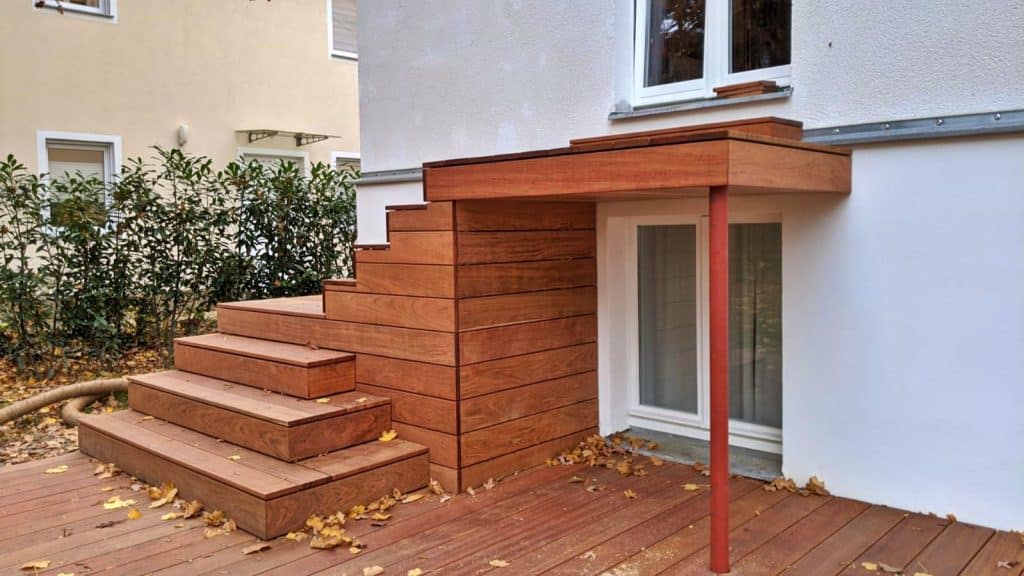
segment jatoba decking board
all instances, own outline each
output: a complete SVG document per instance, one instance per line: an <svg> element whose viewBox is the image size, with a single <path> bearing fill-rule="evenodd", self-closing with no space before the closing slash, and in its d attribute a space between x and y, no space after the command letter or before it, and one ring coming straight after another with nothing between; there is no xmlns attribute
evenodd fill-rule
<svg viewBox="0 0 1024 576"><path fill-rule="evenodd" d="M324 295L324 305L326 317L331 320L339 320L386 326L391 326L448 332L454 332L456 328L455 300L448 299L353 292L326 291Z"/></svg>
<svg viewBox="0 0 1024 576"><path fill-rule="evenodd" d="M593 370L597 363L597 352L595 343L582 344L462 366L459 369L461 398L468 398L526 385L550 379L558 378Z"/></svg>
<svg viewBox="0 0 1024 576"><path fill-rule="evenodd" d="M499 200L479 202L467 201L455 203L457 230L462 231L571 230L592 230L596 228L596 205L570 202L531 202Z"/></svg>
<svg viewBox="0 0 1024 576"><path fill-rule="evenodd" d="M454 253L454 247L455 237L453 231L396 231L389 234L389 246L385 249L356 249L355 254L356 263L424 264L439 265L448 265L455 264Z"/></svg>
<svg viewBox="0 0 1024 576"><path fill-rule="evenodd" d="M463 299L459 301L458 319L459 329L465 331L511 324L576 316L596 312L596 286L558 289Z"/></svg>
<svg viewBox="0 0 1024 576"><path fill-rule="evenodd" d="M426 573L459 574L598 574L614 566L677 573L706 557L708 490L685 491L680 484L707 482L689 467L668 462L644 478L622 478L613 470L580 466L540 467L503 480L492 490L478 489L476 496L458 495L445 503L432 493L417 502L392 508L393 519L378 527L368 521L350 521L345 528L368 548L356 556L346 550L316 551L307 542L272 541L270 549L248 556L240 551L257 540L244 532L204 539L202 519L160 521L167 508L148 510L144 494L140 502L141 520L127 520L125 509L104 511L100 503L112 495L138 499L126 474L101 480L90 473L96 465L80 454L34 465L15 465L0 472L5 482L53 487L77 470L91 471L75 483L83 495L30 513L5 515L12 492L0 494L0 571L15 573L25 561L50 559L50 573L100 571L129 575L256 574L360 573L365 566L381 565L394 574L415 567ZM761 482L733 477L731 515L734 543L733 574L836 574L856 559L877 553L876 542L900 537L891 529L903 520L906 512L848 500L764 492ZM1024 543L1019 535L931 518L931 523L904 530L904 536L920 533L918 540L931 538L910 561L906 574L925 570L914 561L927 562L927 574L971 576L1019 576L1024 568ZM573 475L596 480L606 489L593 495L568 479ZM70 466L64 475L42 475L42 470L63 463ZM509 562L508 568L494 568L487 563L493 558ZM637 493L636 500L627 500L622 493L627 487ZM807 508L815 508L798 520L793 519ZM891 563L885 557L870 560ZM1012 568L999 568L1000 560Z"/></svg>
<svg viewBox="0 0 1024 576"><path fill-rule="evenodd" d="M593 257L580 259L471 265L460 266L458 270L458 297L465 298L572 287L591 286L596 284L596 261Z"/></svg>

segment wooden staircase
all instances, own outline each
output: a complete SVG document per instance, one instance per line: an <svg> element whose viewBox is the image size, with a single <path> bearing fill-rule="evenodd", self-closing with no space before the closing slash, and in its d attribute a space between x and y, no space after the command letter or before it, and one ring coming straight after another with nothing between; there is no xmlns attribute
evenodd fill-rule
<svg viewBox="0 0 1024 576"><path fill-rule="evenodd" d="M265 539L298 528L310 514L329 513L375 499L396 488L404 492L425 486L432 477L448 490L460 491L538 464L597 431L595 209L588 203L472 202L464 201L388 207L388 245L356 247L357 279L326 280L321 295L219 304L217 332L175 341L175 371L131 377L128 412L85 418L80 427L80 450L154 484L173 480L183 497L198 499L235 519L239 526ZM375 440L387 429L395 429L399 439L387 443Z"/></svg>
<svg viewBox="0 0 1024 576"><path fill-rule="evenodd" d="M382 443L376 439L391 426L391 403L388 398L354 391L354 354L228 334L219 333L176 340L176 370L129 378L129 410L110 415L85 416L79 427L80 450L104 462L110 462L151 484L173 481L183 498L195 498L233 518L240 527L266 540L301 527L308 515L332 513L379 498L396 488L404 492L421 488L429 482L427 447L400 439Z"/></svg>

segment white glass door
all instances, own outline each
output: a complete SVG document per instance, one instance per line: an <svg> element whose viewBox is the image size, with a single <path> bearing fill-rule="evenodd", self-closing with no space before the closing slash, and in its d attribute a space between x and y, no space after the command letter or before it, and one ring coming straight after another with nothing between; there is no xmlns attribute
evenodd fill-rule
<svg viewBox="0 0 1024 576"><path fill-rule="evenodd" d="M630 424L705 439L709 436L707 354L706 223L701 219L686 221L664 217L634 218L629 252L635 259L635 276L630 282L632 348ZM777 222L741 222L730 225L730 407L732 443L761 450L780 451L782 418L782 320L781 225Z"/></svg>

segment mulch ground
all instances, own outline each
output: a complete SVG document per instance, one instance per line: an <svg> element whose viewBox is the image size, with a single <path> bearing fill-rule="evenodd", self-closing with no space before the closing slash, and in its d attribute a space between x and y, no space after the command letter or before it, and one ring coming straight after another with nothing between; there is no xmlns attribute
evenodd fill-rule
<svg viewBox="0 0 1024 576"><path fill-rule="evenodd" d="M0 359L0 407L64 385L97 379L118 377L127 374L148 372L162 369L162 360L158 351L147 349L136 349L127 352L114 362L101 363L93 359L63 358L51 377L42 378L17 370L15 365L8 359ZM60 417L61 404L55 404L0 426L0 467L59 455L78 450L77 428L65 426ZM86 408L86 412L111 411L123 408L126 402L126 394L115 394Z"/></svg>

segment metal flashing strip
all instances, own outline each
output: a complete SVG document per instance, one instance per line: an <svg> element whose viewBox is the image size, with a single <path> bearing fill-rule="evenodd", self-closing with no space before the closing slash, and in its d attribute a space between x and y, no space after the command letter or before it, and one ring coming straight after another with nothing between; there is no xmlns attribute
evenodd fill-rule
<svg viewBox="0 0 1024 576"><path fill-rule="evenodd" d="M969 136L1024 132L1024 109L1004 111L890 121L828 127L805 130L803 140L807 142L834 145L843 145L962 136Z"/></svg>
<svg viewBox="0 0 1024 576"><path fill-rule="evenodd" d="M368 185L394 183L417 182L422 181L423 177L422 167L413 168L364 172L360 176L356 181L356 185Z"/></svg>
<svg viewBox="0 0 1024 576"><path fill-rule="evenodd" d="M754 103L764 101L784 99L790 97L793 91L793 86L786 86L777 92L733 98L710 98L629 109L616 110L608 114L608 120L626 120L636 118L696 110Z"/></svg>

